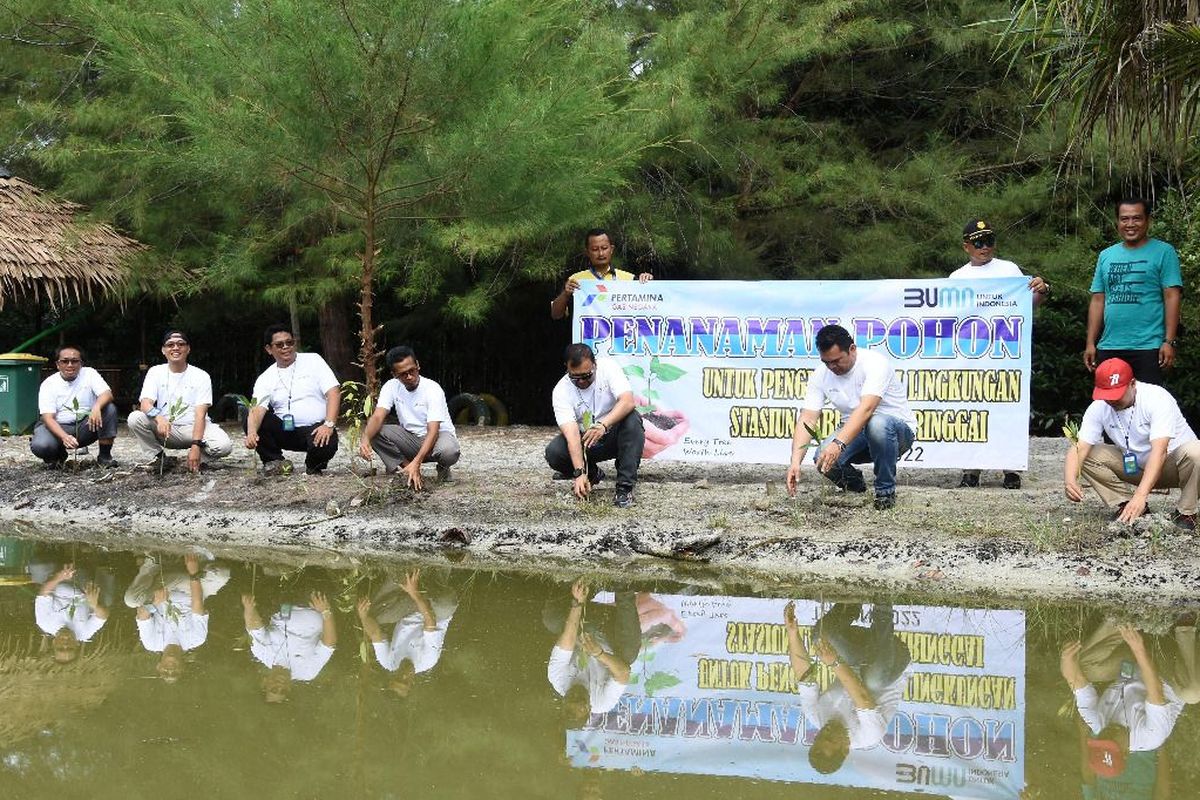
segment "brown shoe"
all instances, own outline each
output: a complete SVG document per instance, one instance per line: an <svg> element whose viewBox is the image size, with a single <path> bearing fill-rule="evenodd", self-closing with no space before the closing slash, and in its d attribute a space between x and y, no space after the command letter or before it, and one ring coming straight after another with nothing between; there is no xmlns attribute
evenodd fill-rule
<svg viewBox="0 0 1200 800"><path fill-rule="evenodd" d="M1193 533L1196 529L1196 515L1182 513L1177 511L1173 517L1173 522L1177 528Z"/></svg>

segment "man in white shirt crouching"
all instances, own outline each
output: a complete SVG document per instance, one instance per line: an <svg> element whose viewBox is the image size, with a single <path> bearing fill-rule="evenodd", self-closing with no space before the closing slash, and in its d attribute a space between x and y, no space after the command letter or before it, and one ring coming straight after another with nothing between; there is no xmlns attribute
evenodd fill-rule
<svg viewBox="0 0 1200 800"><path fill-rule="evenodd" d="M1181 488L1173 522L1186 531L1195 531L1198 493L1200 489L1200 442L1184 418L1175 399L1163 387L1135 381L1131 365L1119 358L1110 358L1095 368L1094 401L1084 413L1076 444L1068 451L1064 467L1065 495L1072 502L1082 502L1083 492L1078 480L1082 474L1107 506L1116 508L1116 521L1131 523L1148 511L1147 503L1150 492L1157 488ZM1102 444L1102 435L1106 433L1113 444Z"/></svg>
<svg viewBox="0 0 1200 800"><path fill-rule="evenodd" d="M191 342L183 331L173 328L164 334L161 350L167 362L151 367L147 372L140 395L139 408L128 416L128 427L156 466L165 458L165 449L187 450L187 467L192 472L198 472L202 464L229 455L232 451L232 443L228 435L217 425L208 420L207 413L212 403L212 382L207 372L188 363Z"/></svg>
<svg viewBox="0 0 1200 800"><path fill-rule="evenodd" d="M560 432L545 448L545 459L552 469L573 479L573 494L581 499L589 495L593 487L603 476L598 463L615 459L617 471L613 503L619 508L630 508L645 441L645 432L628 379L619 364L612 360L597 361L589 345L577 343L568 346L565 353L566 373L555 386L552 395L553 413Z"/></svg>
<svg viewBox="0 0 1200 800"><path fill-rule="evenodd" d="M375 408L364 429L358 454L369 463L376 452L388 472L403 470L409 486L416 490L422 489L421 465L429 460L435 462L439 482L450 480L450 469L460 459L460 449L454 425L450 418L445 392L438 383L420 374L420 365L411 347L401 345L390 349L386 355L386 362L394 377L386 382L381 389ZM384 424L391 411L394 411L399 424Z"/></svg>

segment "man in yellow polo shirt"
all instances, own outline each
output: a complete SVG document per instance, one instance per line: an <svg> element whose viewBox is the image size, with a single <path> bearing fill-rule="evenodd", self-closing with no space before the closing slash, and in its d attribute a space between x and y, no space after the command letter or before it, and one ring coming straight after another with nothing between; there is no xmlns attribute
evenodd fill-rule
<svg viewBox="0 0 1200 800"><path fill-rule="evenodd" d="M572 296L582 280L633 280L635 275L626 271L616 269L611 265L614 248L607 230L597 228L588 231L585 237L585 253L589 262L589 268L572 274L567 278L563 291L550 302L550 314L552 319L559 320L569 315ZM642 283L652 280L652 275L646 271L637 275L637 280Z"/></svg>

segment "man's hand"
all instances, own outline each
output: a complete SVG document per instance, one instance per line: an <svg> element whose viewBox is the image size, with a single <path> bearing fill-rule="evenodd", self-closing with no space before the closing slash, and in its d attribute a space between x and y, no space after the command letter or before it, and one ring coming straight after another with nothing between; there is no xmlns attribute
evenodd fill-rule
<svg viewBox="0 0 1200 800"><path fill-rule="evenodd" d="M372 461L374 453L367 438L363 437L360 441L358 452L360 456L368 462Z"/></svg>
<svg viewBox="0 0 1200 800"><path fill-rule="evenodd" d="M364 620L370 617L370 611L372 604L369 597L364 596L359 599L357 605L357 612L360 620Z"/></svg>
<svg viewBox="0 0 1200 800"><path fill-rule="evenodd" d="M1077 640L1067 644L1062 651L1060 659L1060 671L1063 677L1072 688L1077 688L1088 683L1083 676L1079 661L1079 657L1082 647L1081 642Z"/></svg>
<svg viewBox="0 0 1200 800"><path fill-rule="evenodd" d="M573 486L573 493L577 498L582 499L586 497L591 493L592 486L586 474L574 479Z"/></svg>
<svg viewBox="0 0 1200 800"><path fill-rule="evenodd" d="M788 494L793 497L796 495L802 467L798 464L789 465L786 475L785 483Z"/></svg>
<svg viewBox="0 0 1200 800"><path fill-rule="evenodd" d="M73 563L67 563L56 574L55 579L57 582L70 581L74 576L76 571Z"/></svg>
<svg viewBox="0 0 1200 800"><path fill-rule="evenodd" d="M584 631L579 634L579 643L587 654L594 657L603 654L603 649L588 632Z"/></svg>
<svg viewBox="0 0 1200 800"><path fill-rule="evenodd" d="M245 592L241 597L241 600L244 610L251 611L255 609L255 599L253 595Z"/></svg>
<svg viewBox="0 0 1200 800"><path fill-rule="evenodd" d="M1147 505L1146 500L1135 495L1126 502L1124 507L1116 521L1126 524L1131 524L1144 513Z"/></svg>
<svg viewBox="0 0 1200 800"><path fill-rule="evenodd" d="M193 445L189 447L187 458L187 463L189 471L193 473L198 473L202 463L202 448L198 445Z"/></svg>
<svg viewBox="0 0 1200 800"><path fill-rule="evenodd" d="M94 582L89 582L85 588L84 593L87 602L94 610L100 606L100 587Z"/></svg>
<svg viewBox="0 0 1200 800"><path fill-rule="evenodd" d="M571 589L573 598L576 603L581 604L586 603L589 598L589 591L586 582L581 578L574 582Z"/></svg>
<svg viewBox="0 0 1200 800"><path fill-rule="evenodd" d="M818 657L824 665L831 666L839 661L837 652L833 647L826 639L822 638L817 642L816 649Z"/></svg>
<svg viewBox="0 0 1200 800"><path fill-rule="evenodd" d="M323 424L319 424L314 430L312 434L312 442L317 447L323 447L329 442L334 432L334 428L332 428Z"/></svg>
<svg viewBox="0 0 1200 800"><path fill-rule="evenodd" d="M783 614L785 627L790 630L797 629L798 625L795 613L795 606L794 601L790 601L785 605Z"/></svg>
<svg viewBox="0 0 1200 800"><path fill-rule="evenodd" d="M1040 294L1045 294L1049 286L1044 279L1039 276L1034 276L1029 280L1028 287L1033 293Z"/></svg>
<svg viewBox="0 0 1200 800"><path fill-rule="evenodd" d="M1145 645L1143 637L1140 631L1132 625L1127 622L1117 626L1117 629L1123 639L1135 656L1140 655L1145 655Z"/></svg>
<svg viewBox="0 0 1200 800"><path fill-rule="evenodd" d="M601 423L597 422L591 425L582 435L582 442L585 448L589 448L595 446L603 437L607 433L607 429Z"/></svg>
<svg viewBox="0 0 1200 800"><path fill-rule="evenodd" d="M165 440L169 437L171 430L171 423L164 415L160 414L154 420L157 433L159 439Z"/></svg>
<svg viewBox="0 0 1200 800"><path fill-rule="evenodd" d="M420 592L419 582L420 570L418 567L407 571L404 580L401 585L404 592L414 599Z"/></svg>
<svg viewBox="0 0 1200 800"><path fill-rule="evenodd" d="M820 452L817 459L816 464L817 469L822 473L827 472L834 467L838 458L843 454L845 447L839 443L831 440Z"/></svg>
<svg viewBox="0 0 1200 800"><path fill-rule="evenodd" d="M189 576L194 576L199 572L200 564L199 556L193 553L188 553L183 559L186 570Z"/></svg>
<svg viewBox="0 0 1200 800"><path fill-rule="evenodd" d="M160 586L153 591L152 602L155 605L165 604L168 599L168 593L165 587Z"/></svg>
<svg viewBox="0 0 1200 800"><path fill-rule="evenodd" d="M684 436L690 428L690 422L680 410L671 410L655 409L653 413L657 416L672 419L675 424L668 429L659 428L653 420L643 418L645 437L645 442L643 450L643 458L653 458L664 450L678 443ZM645 398L635 395L635 406L647 406L652 404ZM631 413L638 414L636 407Z"/></svg>
<svg viewBox="0 0 1200 800"><path fill-rule="evenodd" d="M245 445L246 449L253 450L257 448L259 441L258 433L256 432L248 432L245 437Z"/></svg>
<svg viewBox="0 0 1200 800"><path fill-rule="evenodd" d="M79 445L78 440L74 436L67 434L64 429L63 435L59 438L65 448L69 450L73 450L78 449Z"/></svg>
<svg viewBox="0 0 1200 800"><path fill-rule="evenodd" d="M637 281L643 284L653 280L653 275L648 272L643 272L638 275Z"/></svg>
<svg viewBox="0 0 1200 800"><path fill-rule="evenodd" d="M1161 368L1171 368L1175 361L1176 354L1175 349L1171 344L1164 342L1160 347L1159 352L1158 363Z"/></svg>
<svg viewBox="0 0 1200 800"><path fill-rule="evenodd" d="M402 472L406 477L406 484L415 491L421 491L423 484L420 469L421 463L414 459L402 468Z"/></svg>
<svg viewBox="0 0 1200 800"><path fill-rule="evenodd" d="M313 609L323 614L331 610L330 605L324 593L315 591L310 594L310 604Z"/></svg>
<svg viewBox="0 0 1200 800"><path fill-rule="evenodd" d="M103 418L101 410L98 406L94 406L91 410L88 417L88 426L91 431L99 431L103 426Z"/></svg>
<svg viewBox="0 0 1200 800"><path fill-rule="evenodd" d="M1077 503L1083 501L1083 493L1082 489L1076 481L1071 480L1065 483L1064 492L1066 498L1073 502Z"/></svg>
<svg viewBox="0 0 1200 800"><path fill-rule="evenodd" d="M580 284L572 278L568 278L564 285L563 293L570 296L579 288Z"/></svg>
<svg viewBox="0 0 1200 800"><path fill-rule="evenodd" d="M1097 350L1095 344L1087 344L1083 353L1083 361L1086 368L1090 371L1094 371L1096 367L1096 360Z"/></svg>

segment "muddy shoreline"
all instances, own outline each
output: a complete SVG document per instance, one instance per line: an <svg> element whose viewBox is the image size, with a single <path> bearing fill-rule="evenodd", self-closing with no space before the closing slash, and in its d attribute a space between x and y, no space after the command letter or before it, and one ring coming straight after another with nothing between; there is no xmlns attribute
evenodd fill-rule
<svg viewBox="0 0 1200 800"><path fill-rule="evenodd" d="M874 512L869 495L843 495L810 472L794 500L783 491L783 468L773 466L652 462L644 463L633 510L613 509L611 479L601 484L594 500L582 505L569 497L569 483L552 479L541 455L552 429L518 427L461 429L463 456L450 485L434 485L432 465L427 465L428 490L415 494L385 476L362 479L349 473L345 443L326 475L265 478L252 473L251 453L240 448L217 468L195 477L180 469L162 475L130 468L139 459L131 438L123 430L114 453L123 466L111 472L94 467L95 446L79 470L45 471L28 451L28 437L0 438L0 530L40 538L80 540L116 546L205 544L226 551L285 550L319 561L371 556L448 559L471 566L565 573L589 570L653 578L683 573L700 582L739 582L761 587L782 583L847 591L862 589L985 598L1048 599L1090 598L1112 604L1180 605L1200 597L1200 539L1176 529L1167 519L1175 498L1153 494L1150 515L1131 530L1113 524L1097 499L1079 506L1064 499L1061 488L1062 439L1034 439L1022 490L1000 489L1000 474L985 472L980 489L958 489L958 471L902 469L898 477L899 506L891 512Z"/></svg>

